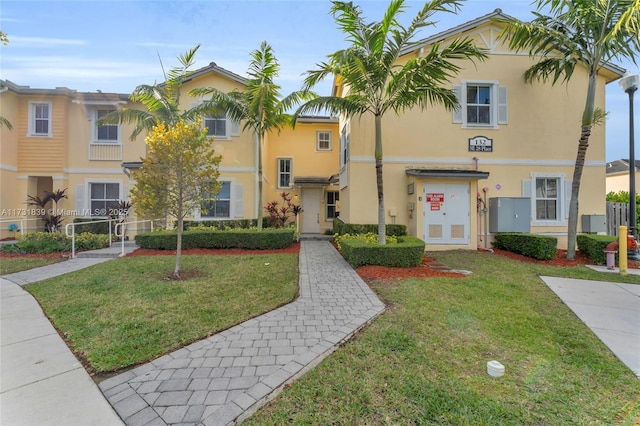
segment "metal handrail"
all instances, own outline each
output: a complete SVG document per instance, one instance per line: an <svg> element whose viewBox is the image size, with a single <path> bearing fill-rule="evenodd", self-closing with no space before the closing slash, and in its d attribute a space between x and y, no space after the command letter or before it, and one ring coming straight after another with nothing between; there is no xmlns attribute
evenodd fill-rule
<svg viewBox="0 0 640 426"><path fill-rule="evenodd" d="M7 223L19 221L20 225L20 229L19 229L21 237L22 236L24 236L25 224L25 222L27 222L30 220L42 220L42 218L40 217L27 217L18 216L14 217L5 219L0 219L0 223Z"/></svg>
<svg viewBox="0 0 640 426"><path fill-rule="evenodd" d="M153 223L158 219L148 219L146 220L141 220L126 222L117 223L115 226L114 231L115 236L120 238L121 242L121 255L119 256L124 256L125 252L125 244L124 246L125 240L125 225L141 223L145 223L149 222L151 226L151 231L153 231ZM122 229L121 233L117 232Z"/></svg>
<svg viewBox="0 0 640 426"><path fill-rule="evenodd" d="M110 219L104 219L92 221L74 222L70 223L65 226L65 232L66 236L72 238L72 258L75 258L75 225L83 225L95 223L101 223L108 222L110 223L109 228L109 248L112 244L111 222L118 220L112 218ZM69 233L69 226L72 230L70 235Z"/></svg>

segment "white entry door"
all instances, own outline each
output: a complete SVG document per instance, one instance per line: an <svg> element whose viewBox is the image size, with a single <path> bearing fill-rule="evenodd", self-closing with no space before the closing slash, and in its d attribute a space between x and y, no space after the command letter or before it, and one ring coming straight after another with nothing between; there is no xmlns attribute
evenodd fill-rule
<svg viewBox="0 0 640 426"><path fill-rule="evenodd" d="M468 183L428 183L423 185L424 214L424 242L434 244L468 244L470 240L470 187Z"/></svg>
<svg viewBox="0 0 640 426"><path fill-rule="evenodd" d="M303 188L302 193L302 206L303 210L302 215L302 226L301 233L320 233L320 202L322 194L322 188Z"/></svg>

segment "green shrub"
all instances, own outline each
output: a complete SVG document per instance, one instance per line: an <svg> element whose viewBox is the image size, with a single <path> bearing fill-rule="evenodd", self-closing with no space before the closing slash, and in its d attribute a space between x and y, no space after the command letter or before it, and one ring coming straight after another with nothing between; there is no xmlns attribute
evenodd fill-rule
<svg viewBox="0 0 640 426"><path fill-rule="evenodd" d="M495 235L494 247L510 251L521 254L525 256L541 260L549 260L555 258L557 251L557 238L548 236L524 233L500 233Z"/></svg>
<svg viewBox="0 0 640 426"><path fill-rule="evenodd" d="M233 248L256 249L278 249L290 246L294 239L295 229L291 228L275 229L271 228L260 231L247 229L233 229L224 231L197 229L184 231L182 237L182 249L197 248ZM166 250L175 250L177 245L177 233L173 231L162 231L135 235L136 244L143 248Z"/></svg>
<svg viewBox="0 0 640 426"><path fill-rule="evenodd" d="M619 239L614 236L605 235L579 234L577 237L577 246L579 251L588 257L596 264L606 264L606 254L604 251L607 245Z"/></svg>
<svg viewBox="0 0 640 426"><path fill-rule="evenodd" d="M420 265L424 256L425 242L415 237L408 236L398 237L396 243L390 243L383 245L377 244L377 234L373 234L376 238L373 242L369 241L365 238L341 238L340 245L343 256L354 268L365 265L377 265L393 267L412 267Z"/></svg>
<svg viewBox="0 0 640 426"><path fill-rule="evenodd" d="M241 229L246 229L257 228L257 219L237 219L233 220L204 220L200 221L190 220L185 220L183 223L183 228L185 231L194 228L202 228L204 227L218 230ZM263 228L268 227L267 218L263 218ZM173 225L177 227L177 220Z"/></svg>
<svg viewBox="0 0 640 426"><path fill-rule="evenodd" d="M76 251L92 250L104 248L109 246L109 236L107 235L85 232L80 234L76 234L75 239L75 243Z"/></svg>
<svg viewBox="0 0 640 426"><path fill-rule="evenodd" d="M98 223L89 223L75 226L75 231L76 235L84 233L101 234L109 234L109 226L112 226L111 232L113 233L113 227L116 225L109 222L100 222ZM101 218L75 218L73 222L78 223L88 222L98 220L105 220Z"/></svg>
<svg viewBox="0 0 640 426"><path fill-rule="evenodd" d="M20 237L20 241L16 244L16 248L22 253L37 254L44 254L69 251L71 250L71 239L62 233L52 232L37 232L33 233L30 233Z"/></svg>
<svg viewBox="0 0 640 426"><path fill-rule="evenodd" d="M378 229L378 224L351 224L345 223L341 218L335 218L333 221L333 233L338 235L349 234L353 235L358 234L362 234L373 233L377 235ZM406 226L399 224L385 224L385 231L387 236L403 236L407 235Z"/></svg>

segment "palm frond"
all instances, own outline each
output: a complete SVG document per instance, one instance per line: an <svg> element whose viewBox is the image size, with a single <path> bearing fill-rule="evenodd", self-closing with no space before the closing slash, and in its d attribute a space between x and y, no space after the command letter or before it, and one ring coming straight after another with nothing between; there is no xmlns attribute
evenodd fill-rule
<svg viewBox="0 0 640 426"><path fill-rule="evenodd" d="M12 130L12 125L10 121L4 117L0 116L0 128L4 127L8 129L8 130Z"/></svg>

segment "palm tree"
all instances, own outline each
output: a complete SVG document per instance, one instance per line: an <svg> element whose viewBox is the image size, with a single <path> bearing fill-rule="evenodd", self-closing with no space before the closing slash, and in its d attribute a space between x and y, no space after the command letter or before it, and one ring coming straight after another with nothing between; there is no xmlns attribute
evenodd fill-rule
<svg viewBox="0 0 640 426"><path fill-rule="evenodd" d="M97 124L136 124L130 138L132 141L143 131L149 131L158 124L162 123L170 127L181 121L191 121L198 118L199 113L195 112L193 108L186 110L181 110L179 105L182 85L192 72L190 68L195 64L195 55L200 46L198 45L178 57L181 66L173 68L167 72L163 72L165 80L162 84L138 85L129 98L133 102L142 104L145 109L124 108L111 112L99 120Z"/></svg>
<svg viewBox="0 0 640 426"><path fill-rule="evenodd" d="M348 118L365 114L373 114L375 123L375 160L378 206L378 244L385 244L385 221L383 187L383 161L382 116L389 111L400 113L417 105L423 110L429 105L441 104L448 109L458 108L456 96L451 89L443 87L461 68L459 60L483 60L487 55L469 39L455 40L444 48L435 42L426 56L409 58L403 65L397 63L400 56L406 54L414 43L413 38L422 27L435 26L436 22L429 20L437 12L455 13L460 10L461 1L451 0L434 0L427 2L406 28L399 23L398 18L405 8L403 0L392 0L381 21L369 23L364 21L361 9L350 2L334 1L331 11L338 26L346 35L351 46L328 55L328 61L318 64L318 70L308 71L304 86L307 90L329 75L333 75L349 90L345 97L326 96L314 99L299 108L295 115L323 110L344 115Z"/></svg>
<svg viewBox="0 0 640 426"><path fill-rule="evenodd" d="M555 83L567 83L578 66L588 72L588 84L586 88L586 100L581 122L581 128L573 176L569 214L567 259L575 259L578 211L578 199L582 174L592 128L604 120L605 112L595 107L595 100L598 76L603 67L611 60L626 58L635 61L635 57L640 49L638 33L634 31L640 21L640 3L636 0L537 0L537 10L546 9L550 15L534 12L535 19L528 23L517 20L508 21L500 37L508 38L510 47L516 51L525 50L538 61L525 71L523 78L528 83L538 81Z"/></svg>
<svg viewBox="0 0 640 426"><path fill-rule="evenodd" d="M279 91L281 87L273 80L278 77L280 67L272 48L267 42L262 41L260 48L250 53L251 59L247 75L246 86L242 91L236 90L226 93L212 87L195 89L190 92L192 96L208 96L208 100L194 110L203 114L216 108L227 113L230 119L239 123L244 121L243 130L251 130L255 133L258 155L258 199L262 202L263 171L262 162L262 148L266 133L273 131L279 131L286 126L292 126L292 116L287 112L301 102L315 96L310 92L295 91L281 100ZM259 232L262 228L263 211L260 205L258 211L257 225Z"/></svg>

